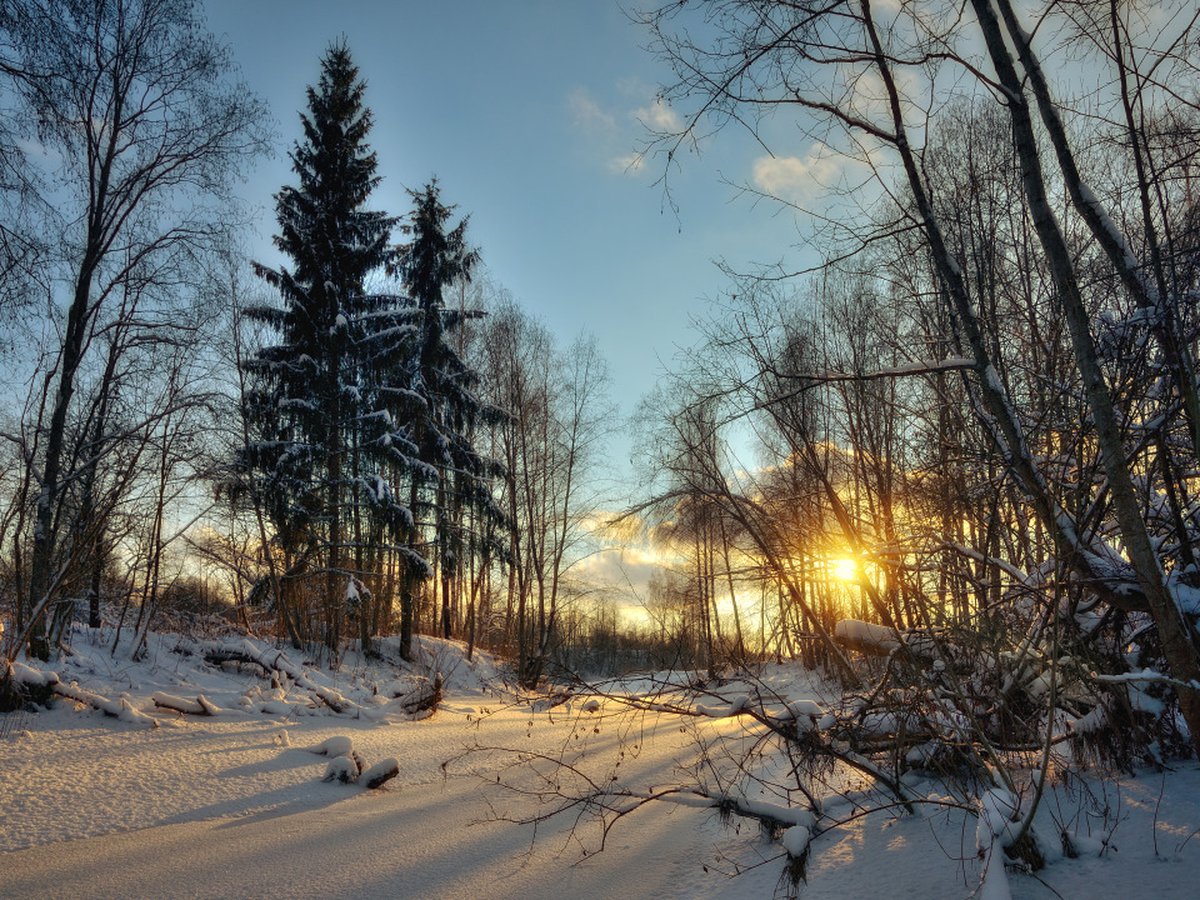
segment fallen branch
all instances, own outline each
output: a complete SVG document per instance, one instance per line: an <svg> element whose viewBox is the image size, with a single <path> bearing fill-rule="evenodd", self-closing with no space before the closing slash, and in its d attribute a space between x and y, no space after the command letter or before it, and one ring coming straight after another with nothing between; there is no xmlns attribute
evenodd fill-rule
<svg viewBox="0 0 1200 900"><path fill-rule="evenodd" d="M222 710L203 695L199 695L193 700L172 695L161 692L157 692L152 695L152 700L156 707L168 709L185 714L211 717L219 714Z"/></svg>
<svg viewBox="0 0 1200 900"><path fill-rule="evenodd" d="M359 776L360 782L364 784L367 789L376 789L399 774L398 761L394 758L387 758L372 766Z"/></svg>
<svg viewBox="0 0 1200 900"><path fill-rule="evenodd" d="M55 671L42 670L20 663L10 663L6 668L6 680L16 685L18 690L27 695L36 696L41 695L47 698L51 695L62 697L98 710L108 716L132 723L145 725L149 727L158 727L157 721L134 708L125 697L114 701L81 687L77 683L65 684Z"/></svg>
<svg viewBox="0 0 1200 900"><path fill-rule="evenodd" d="M928 660L935 658L935 642L933 637L926 632L898 631L892 627L850 619L840 621L836 624L833 635L835 641L845 647L868 655L889 656L902 649L919 659Z"/></svg>
<svg viewBox="0 0 1200 900"><path fill-rule="evenodd" d="M321 702L336 713L342 714L357 708L355 704L335 689L320 685L313 681L305 667L289 660L283 651L259 647L248 640L242 640L210 646L205 652L205 658L211 662L235 661L256 664L268 672L278 672L288 676L301 688L309 691Z"/></svg>
<svg viewBox="0 0 1200 900"><path fill-rule="evenodd" d="M1158 683L1166 684L1176 687L1190 688L1196 690L1200 690L1200 685L1195 681L1184 681L1150 669L1141 669L1143 670L1110 675L1092 672L1089 677L1094 681L1105 684Z"/></svg>
<svg viewBox="0 0 1200 900"><path fill-rule="evenodd" d="M137 710L124 698L114 701L81 687L76 682L68 685L58 681L51 686L52 692L57 695L94 708L109 716L131 723L140 724L153 728L158 727L158 722L151 717Z"/></svg>
<svg viewBox="0 0 1200 900"><path fill-rule="evenodd" d="M388 706L394 706L408 715L414 715L426 711L434 711L442 700L443 688L443 681L440 672L433 681L425 679L418 683L412 691L396 699Z"/></svg>

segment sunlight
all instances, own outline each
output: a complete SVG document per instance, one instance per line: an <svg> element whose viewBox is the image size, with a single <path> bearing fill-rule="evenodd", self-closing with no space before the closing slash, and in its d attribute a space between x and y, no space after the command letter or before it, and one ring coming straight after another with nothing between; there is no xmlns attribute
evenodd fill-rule
<svg viewBox="0 0 1200 900"><path fill-rule="evenodd" d="M836 579L846 582L857 582L859 578L858 566L855 560L848 558L839 558L831 561L830 566L830 572Z"/></svg>

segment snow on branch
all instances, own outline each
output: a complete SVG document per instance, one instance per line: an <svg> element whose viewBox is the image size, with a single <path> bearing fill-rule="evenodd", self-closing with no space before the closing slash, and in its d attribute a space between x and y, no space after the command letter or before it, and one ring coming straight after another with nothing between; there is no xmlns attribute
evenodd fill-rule
<svg viewBox="0 0 1200 900"><path fill-rule="evenodd" d="M888 656L902 648L921 658L932 658L935 653L935 642L933 636L923 632L901 632L892 627L856 620L842 620L836 624L833 636L835 641L848 648L865 654L879 656Z"/></svg>
<svg viewBox="0 0 1200 900"><path fill-rule="evenodd" d="M44 671L15 661L8 668L8 677L15 683L27 689L39 689L93 708L111 717L130 723L158 727L158 721L135 709L126 697L113 700L81 687L75 682L64 684L56 672L48 670Z"/></svg>
<svg viewBox="0 0 1200 900"><path fill-rule="evenodd" d="M185 714L211 717L217 715L223 710L202 694L197 695L194 700L168 694L164 692L157 692L152 695L152 700L156 707L167 709Z"/></svg>
<svg viewBox="0 0 1200 900"><path fill-rule="evenodd" d="M1200 682L1194 681L1183 681L1151 669L1142 669L1142 670L1110 675L1091 673L1090 678L1094 681L1106 684L1159 683L1196 690L1200 690Z"/></svg>
<svg viewBox="0 0 1200 900"><path fill-rule="evenodd" d="M280 650L259 647L250 641L243 639L223 642L211 645L206 649L205 656L210 662L238 661L256 664L267 672L279 672L289 677L300 687L310 693L335 713L345 713L357 708L356 704L335 689L316 683L304 666L294 663Z"/></svg>

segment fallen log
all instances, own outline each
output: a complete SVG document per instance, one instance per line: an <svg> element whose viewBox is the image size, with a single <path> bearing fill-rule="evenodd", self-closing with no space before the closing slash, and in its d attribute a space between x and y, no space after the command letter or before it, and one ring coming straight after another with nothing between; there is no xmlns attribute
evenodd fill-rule
<svg viewBox="0 0 1200 900"><path fill-rule="evenodd" d="M393 701L393 705L403 712L409 715L414 715L427 710L432 711L436 709L442 698L443 690L443 681L440 672L432 682L425 678L419 682L413 690Z"/></svg>
<svg viewBox="0 0 1200 900"><path fill-rule="evenodd" d="M56 672L48 670L42 670L16 662L6 665L6 681L10 682L23 692L30 695L57 696L97 709L106 715L128 722L158 728L158 721L134 708L126 698L112 700L81 687L75 682L64 684Z"/></svg>
<svg viewBox="0 0 1200 900"><path fill-rule="evenodd" d="M317 684L309 675L304 666L294 663L280 650L260 648L247 639L208 647L204 657L211 662L234 661L259 665L265 672L278 672L288 676L298 686L310 692L322 703L335 712L341 714L355 709L356 705L337 690Z"/></svg>
<svg viewBox="0 0 1200 900"><path fill-rule="evenodd" d="M76 682L68 685L58 681L51 686L52 692L57 695L94 708L109 716L132 723L145 725L155 729L159 723L151 717L137 710L124 698L119 698L116 702L81 687Z"/></svg>
<svg viewBox="0 0 1200 900"><path fill-rule="evenodd" d="M936 655L936 642L933 636L927 632L913 631L897 631L891 627L852 619L838 621L833 632L833 640L844 647L867 655L888 656L902 650L921 660L932 660Z"/></svg>
<svg viewBox="0 0 1200 900"><path fill-rule="evenodd" d="M220 707L210 701L202 694L198 695L194 700L175 696L162 692L157 692L152 695L152 700L156 707L172 710L180 713L201 716L215 716L222 711Z"/></svg>
<svg viewBox="0 0 1200 900"><path fill-rule="evenodd" d="M389 780L397 776L399 772L398 761L394 758L387 758L372 766L360 775L359 781L364 784L367 789L377 789Z"/></svg>

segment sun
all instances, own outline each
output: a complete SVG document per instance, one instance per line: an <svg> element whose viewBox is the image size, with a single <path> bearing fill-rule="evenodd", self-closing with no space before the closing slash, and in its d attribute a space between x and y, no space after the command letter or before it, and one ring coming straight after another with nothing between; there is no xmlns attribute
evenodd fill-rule
<svg viewBox="0 0 1200 900"><path fill-rule="evenodd" d="M834 577L839 580L847 582L854 582L858 581L859 576L857 564L855 560L847 558L839 558L831 561L830 570Z"/></svg>

